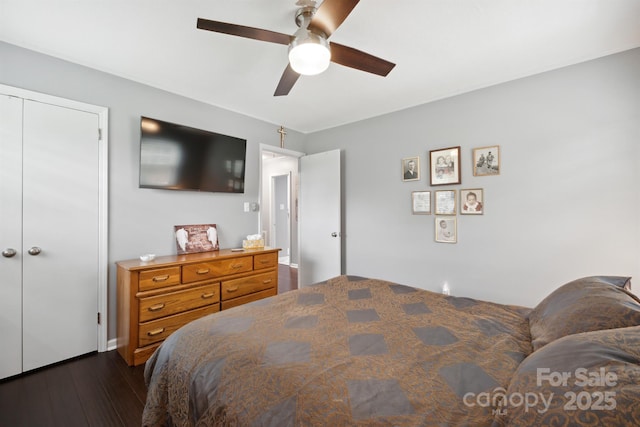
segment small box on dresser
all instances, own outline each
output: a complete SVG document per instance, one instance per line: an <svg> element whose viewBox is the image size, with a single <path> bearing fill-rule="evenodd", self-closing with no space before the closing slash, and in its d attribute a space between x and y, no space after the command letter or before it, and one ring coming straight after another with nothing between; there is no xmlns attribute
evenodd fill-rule
<svg viewBox="0 0 640 427"><path fill-rule="evenodd" d="M265 247L258 249L247 249L238 252L227 249L211 252L159 257L152 261L129 260L117 262L117 349L128 365L139 365L145 362L162 342L173 332L187 323L205 315L271 296L276 295L278 286L278 249Z"/></svg>

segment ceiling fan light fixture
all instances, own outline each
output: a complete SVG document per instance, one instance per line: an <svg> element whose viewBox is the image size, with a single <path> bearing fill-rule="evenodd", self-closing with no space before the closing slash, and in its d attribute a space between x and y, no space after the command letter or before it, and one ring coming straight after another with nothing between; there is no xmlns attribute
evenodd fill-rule
<svg viewBox="0 0 640 427"><path fill-rule="evenodd" d="M289 62L294 71L302 75L316 75L321 73L327 69L330 63L331 57L329 44L325 37L305 29L301 29L297 31L293 40L289 46Z"/></svg>

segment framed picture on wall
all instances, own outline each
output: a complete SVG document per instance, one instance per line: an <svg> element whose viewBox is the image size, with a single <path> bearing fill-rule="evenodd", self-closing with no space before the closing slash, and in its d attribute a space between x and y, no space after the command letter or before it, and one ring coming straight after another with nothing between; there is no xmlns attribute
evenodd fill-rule
<svg viewBox="0 0 640 427"><path fill-rule="evenodd" d="M501 166L500 149L500 145L496 145L492 146L473 148L473 172L474 176L482 176L499 175Z"/></svg>
<svg viewBox="0 0 640 427"><path fill-rule="evenodd" d="M431 191L415 191L411 193L412 199L412 214L431 214Z"/></svg>
<svg viewBox="0 0 640 427"><path fill-rule="evenodd" d="M443 243L457 243L457 223L455 217L435 217L435 241Z"/></svg>
<svg viewBox="0 0 640 427"><path fill-rule="evenodd" d="M435 215L456 215L456 190L440 190L435 192Z"/></svg>
<svg viewBox="0 0 640 427"><path fill-rule="evenodd" d="M419 157L411 157L402 159L402 181L416 181L420 179L420 166Z"/></svg>
<svg viewBox="0 0 640 427"><path fill-rule="evenodd" d="M460 184L461 180L460 163L460 146L429 151L430 153L430 183L432 186L454 184Z"/></svg>
<svg viewBox="0 0 640 427"><path fill-rule="evenodd" d="M484 212L484 204L483 189L477 188L473 189L460 189L460 214L469 214L482 215Z"/></svg>

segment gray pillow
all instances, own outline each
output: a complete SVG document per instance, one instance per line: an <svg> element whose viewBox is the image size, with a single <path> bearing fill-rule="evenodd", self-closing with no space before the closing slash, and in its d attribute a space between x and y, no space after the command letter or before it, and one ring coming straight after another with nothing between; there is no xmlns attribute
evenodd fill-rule
<svg viewBox="0 0 640 427"><path fill-rule="evenodd" d="M579 279L565 284L549 295L532 310L529 316L529 320L533 351L538 350L548 343L564 336L584 332L640 325L640 299L624 288L630 287L630 277L593 276Z"/></svg>
<svg viewBox="0 0 640 427"><path fill-rule="evenodd" d="M640 326L596 331L570 335L559 339L531 354L523 361L514 374L506 391L502 389L494 391L504 397L495 409L494 426L617 426L636 426L640 424Z"/></svg>

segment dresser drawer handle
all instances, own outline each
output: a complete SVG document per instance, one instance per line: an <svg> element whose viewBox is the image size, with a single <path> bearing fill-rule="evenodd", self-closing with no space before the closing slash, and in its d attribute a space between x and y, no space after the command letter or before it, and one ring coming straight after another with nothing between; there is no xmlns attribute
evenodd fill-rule
<svg viewBox="0 0 640 427"><path fill-rule="evenodd" d="M269 260L262 259L264 260L260 260L260 263L263 264L267 264L271 263L271 261Z"/></svg>
<svg viewBox="0 0 640 427"><path fill-rule="evenodd" d="M154 336L158 335L164 332L165 330L165 328L161 328L157 329L147 332L147 335L151 337Z"/></svg>
<svg viewBox="0 0 640 427"><path fill-rule="evenodd" d="M216 294L213 292L209 292L211 293L203 293L201 296L202 299L206 299L211 298Z"/></svg>
<svg viewBox="0 0 640 427"><path fill-rule="evenodd" d="M263 280L263 284L266 284L271 283L272 279L265 279L267 280Z"/></svg>
<svg viewBox="0 0 640 427"><path fill-rule="evenodd" d="M227 292L231 293L236 291L240 288L237 286L236 286L232 288L227 288Z"/></svg>
<svg viewBox="0 0 640 427"><path fill-rule="evenodd" d="M207 268L205 269L198 269L196 272L196 274L201 275L208 274L210 271L211 270Z"/></svg>
<svg viewBox="0 0 640 427"><path fill-rule="evenodd" d="M151 279L155 282L160 282L165 281L169 279L170 275L166 274L168 275L160 276L156 276Z"/></svg>
<svg viewBox="0 0 640 427"><path fill-rule="evenodd" d="M231 266L231 268L236 269L242 268L243 266L243 264L235 264Z"/></svg>
<svg viewBox="0 0 640 427"><path fill-rule="evenodd" d="M161 310L165 307L165 305L164 303L161 303L148 307L148 310L153 312Z"/></svg>

